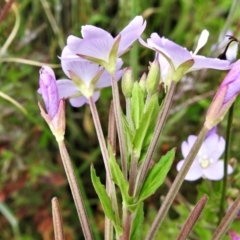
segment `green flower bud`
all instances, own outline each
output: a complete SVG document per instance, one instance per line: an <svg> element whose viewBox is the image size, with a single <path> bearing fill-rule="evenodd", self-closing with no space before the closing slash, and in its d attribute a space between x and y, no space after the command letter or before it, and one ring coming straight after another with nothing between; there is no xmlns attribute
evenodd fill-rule
<svg viewBox="0 0 240 240"><path fill-rule="evenodd" d="M133 78L132 69L130 67L123 69L123 75L121 83L122 83L122 91L125 97L127 98L131 98L132 94L132 91L134 82Z"/></svg>
<svg viewBox="0 0 240 240"><path fill-rule="evenodd" d="M139 81L139 85L143 93L146 94L146 77L147 77L146 73L143 73L143 74Z"/></svg>
<svg viewBox="0 0 240 240"><path fill-rule="evenodd" d="M150 95L152 95L157 92L157 87L160 81L160 67L159 62L156 58L151 64L149 73L148 74L146 81L146 85L147 93Z"/></svg>

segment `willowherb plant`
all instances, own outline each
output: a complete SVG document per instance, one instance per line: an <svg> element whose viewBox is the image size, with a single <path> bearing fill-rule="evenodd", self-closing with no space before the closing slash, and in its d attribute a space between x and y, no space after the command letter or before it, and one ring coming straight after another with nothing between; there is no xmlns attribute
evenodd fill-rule
<svg viewBox="0 0 240 240"><path fill-rule="evenodd" d="M218 161L225 148L225 140L217 135L213 128L221 121L239 93L240 65L240 60L232 65L227 60L196 55L197 51L206 44L208 33L205 29L199 40L197 50L193 53L154 32L146 42L140 37L146 26L146 22L141 16L137 16L114 38L104 30L94 26L87 25L82 27L82 39L70 35L60 57L63 71L69 79L56 80L53 71L48 67L44 66L40 72L40 87L39 92L42 96L45 103L47 113L41 108L42 115L49 125L59 145L63 163L82 227L85 239L94 239L67 150L64 144L65 116L64 99L69 99L72 106L79 107L85 104L89 104L98 138L106 171L106 185L102 185L92 164L91 169L91 178L105 214L105 240L115 239L128 240L141 239L141 232L144 221L144 200L154 194L164 181L172 165L175 155L175 149L171 150L159 159L155 159L155 164L151 164L158 140L165 124L175 91L177 83L187 72L208 68L223 70L231 69L218 90L208 111L203 127L198 136L189 136L188 141L182 144L183 160L179 162L177 168L179 172L165 197L146 237L149 240L154 238L181 186L184 179L193 181L201 177L216 180L222 179L224 175L232 173L233 168L229 165L226 171L223 166L223 161ZM134 81L131 66L122 70L123 61L119 57L129 50L135 40L139 40L141 44L155 51L155 58L149 67L149 73L143 75L139 81ZM106 143L102 130L95 102L99 99L101 89L112 85L113 108L110 112L108 142ZM186 239L201 213L209 197L204 195L193 210L179 234L178 239ZM223 219L214 234L213 239L218 239L222 238L236 215L240 205L240 195ZM53 215L55 234L56 239L63 239L64 237L57 199L53 199ZM117 81L122 77L123 94L126 101L126 114L121 110ZM120 165L116 154L115 136L116 129L120 151ZM160 102L158 88L160 84L164 85L164 98Z"/></svg>

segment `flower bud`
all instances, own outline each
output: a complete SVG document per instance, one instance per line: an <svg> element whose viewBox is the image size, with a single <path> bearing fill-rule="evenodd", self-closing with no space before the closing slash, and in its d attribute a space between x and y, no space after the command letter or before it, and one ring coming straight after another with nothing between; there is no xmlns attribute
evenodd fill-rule
<svg viewBox="0 0 240 240"><path fill-rule="evenodd" d="M146 73L143 73L143 74L139 81L139 85L144 94L146 94Z"/></svg>
<svg viewBox="0 0 240 240"><path fill-rule="evenodd" d="M133 78L132 69L130 67L123 69L123 74L121 84L122 82L122 91L125 97L127 98L131 98L132 94L133 85L134 81Z"/></svg>
<svg viewBox="0 0 240 240"><path fill-rule="evenodd" d="M54 72L51 68L47 66L43 66L40 71L40 77L39 82L40 88L39 92L42 96L46 107L46 113L39 102L39 106L41 113L42 117L45 119L57 141L61 141L64 139L65 129L65 100L63 99L59 100L59 96Z"/></svg>
<svg viewBox="0 0 240 240"><path fill-rule="evenodd" d="M146 85L147 93L150 95L152 95L157 92L157 87L160 81L160 67L159 62L156 58L151 64L149 73L148 74L146 81Z"/></svg>
<svg viewBox="0 0 240 240"><path fill-rule="evenodd" d="M40 71L40 75L39 82L41 94L45 104L46 110L51 120L52 119L53 119L56 114L58 110L59 101L58 90L57 88L55 75L53 71L50 67L46 66L43 66Z"/></svg>
<svg viewBox="0 0 240 240"><path fill-rule="evenodd" d="M210 129L218 124L224 117L228 110L231 106L235 100L240 91L240 60L236 61L238 62L235 62L232 68L226 76L219 88L209 108L206 116L205 125L208 129Z"/></svg>

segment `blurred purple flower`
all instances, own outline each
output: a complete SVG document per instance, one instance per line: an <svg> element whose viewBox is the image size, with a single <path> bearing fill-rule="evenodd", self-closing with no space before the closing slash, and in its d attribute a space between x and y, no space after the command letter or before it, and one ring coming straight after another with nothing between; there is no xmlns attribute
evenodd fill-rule
<svg viewBox="0 0 240 240"><path fill-rule="evenodd" d="M184 74L188 72L194 71L206 68L210 68L222 70L226 70L231 68L230 62L225 60L221 60L216 58L208 58L200 55L196 55L199 49L203 47L206 43L209 34L207 30L203 30L203 31L198 42L198 45L194 53L191 52L177 44L172 41L160 36L156 33L152 33L150 38L147 39L147 43L140 38L139 40L141 44L160 53L159 56L159 60L161 68L162 73L162 81L166 80L167 74L172 74L180 68L183 68L183 73L179 77ZM193 60L193 64L183 66L184 64Z"/></svg>
<svg viewBox="0 0 240 240"><path fill-rule="evenodd" d="M48 115L51 120L54 118L58 111L60 100L58 93L58 88L57 88L55 75L53 71L50 67L46 66L43 66L40 70L39 87L40 85L39 93L41 93L43 99L45 104L46 110Z"/></svg>
<svg viewBox="0 0 240 240"><path fill-rule="evenodd" d="M203 143L196 157L185 178L186 180L190 181L194 181L202 177L206 178L210 180L219 180L223 178L224 172L224 162L221 160L219 160L225 149L225 140L213 131L208 134ZM182 153L185 159L190 151L198 136L190 135L187 141L182 142ZM181 160L177 165L177 169L179 172L185 160ZM230 175L233 171L232 167L228 164L228 169L227 171Z"/></svg>
<svg viewBox="0 0 240 240"><path fill-rule="evenodd" d="M64 72L70 79L65 79L57 80L57 85L60 98L70 98L70 102L72 106L76 107L80 107L86 103L88 103L88 98L93 97L94 101L97 101L100 95L100 89L106 87L111 86L111 81L110 74L105 70L97 64L91 62L87 60L80 58L73 53L66 45L62 52L61 58L61 62L62 68ZM123 63L122 59L117 59L116 76L117 80L121 79L122 70L120 70ZM72 75L76 76L77 80L72 81L74 77Z"/></svg>
<svg viewBox="0 0 240 240"><path fill-rule="evenodd" d="M112 61L116 61L117 56L120 56L126 52L130 48L134 41L140 37L146 26L146 22L142 16L136 16L115 38L111 36L108 32L100 28L91 25L87 25L83 26L81 31L83 39L70 35L67 40L67 45L70 51L74 54L78 54L82 56L90 57L108 63L112 60L110 56L114 46L120 39L119 45L116 54L116 58Z"/></svg>
<svg viewBox="0 0 240 240"><path fill-rule="evenodd" d="M230 235L230 240L240 240L240 235L238 235L236 231L232 230L231 232L230 230L229 237Z"/></svg>

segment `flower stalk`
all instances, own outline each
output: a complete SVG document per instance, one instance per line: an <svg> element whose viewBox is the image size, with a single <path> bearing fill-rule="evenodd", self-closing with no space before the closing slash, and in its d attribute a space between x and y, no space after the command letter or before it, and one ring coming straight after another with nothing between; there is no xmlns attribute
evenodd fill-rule
<svg viewBox="0 0 240 240"><path fill-rule="evenodd" d="M76 178L71 161L67 150L64 141L58 141L58 144L63 164L64 168L68 181L71 190L78 215L82 228L85 239L89 240L93 240L93 237L89 222L84 205L80 190L77 183Z"/></svg>
<svg viewBox="0 0 240 240"><path fill-rule="evenodd" d="M152 224L149 232L146 238L146 240L150 240L154 239L155 236L171 205L175 198L187 174L205 138L208 132L208 129L204 126L200 132L196 141L188 155L180 171L176 177L172 185L164 199L162 204L153 223Z"/></svg>
<svg viewBox="0 0 240 240"><path fill-rule="evenodd" d="M119 143L121 159L121 165L123 174L125 178L126 180L127 178L127 155L126 146L125 142L123 125L122 120L122 114L121 110L119 92L118 85L116 79L115 73L111 74L112 91L113 97L113 103L115 116Z"/></svg>

